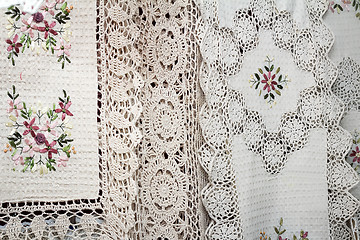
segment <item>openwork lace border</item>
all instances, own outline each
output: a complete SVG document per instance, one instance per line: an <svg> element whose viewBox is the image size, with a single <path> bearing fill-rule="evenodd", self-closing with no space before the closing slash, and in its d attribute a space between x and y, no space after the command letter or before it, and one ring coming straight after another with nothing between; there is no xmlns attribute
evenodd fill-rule
<svg viewBox="0 0 360 240"><path fill-rule="evenodd" d="M337 67L339 72L337 79L332 87L334 94L340 98L344 103L345 107L345 111L344 116L351 110L360 111L360 102L359 98L360 94L360 64L353 59L349 57L344 57ZM360 214L359 209L351 220L351 226L355 240L359 237L359 232Z"/></svg>
<svg viewBox="0 0 360 240"><path fill-rule="evenodd" d="M241 68L242 52L231 52L233 58L227 61L220 51L221 41L229 43L236 47L238 42L245 53L257 46L257 27L273 31L273 38L275 43L279 48L291 51L295 61L299 68L313 73L317 85L301 91L296 111L284 114L282 119L288 118L296 121L302 128L306 138L308 129L318 127L328 129L327 142L328 154L327 167L330 234L332 239L350 239L351 231L346 225L347 220L358 210L358 201L349 193L349 189L356 185L358 181L356 174L345 161L345 156L350 146L350 135L338 125L343 112L343 103L331 92L330 88L337 76L336 68L327 55L333 43L333 35L323 22L322 17L327 8L327 3L323 1L307 1L307 9L311 22L309 29L298 29L288 12L277 10L273 1L259 1L253 0L248 9L239 9L235 22L247 21L253 28L247 31L248 39L236 39L236 35L233 29L219 27L216 1L212 2L199 3L203 18L198 21L198 40L203 58L203 64L200 82L205 95L206 101L200 114L200 120L206 144L202 146L199 152L200 163L208 174L210 183L203 189L202 197L204 205L213 221L207 229L207 234L210 239L243 239L238 205L238 195L235 184L235 173L231 163L231 137L228 129L235 134L244 133L246 142L247 136L255 136L261 141L247 142L249 150L256 152L258 148L251 147L262 144L261 140L265 135L270 136L272 141L288 140L292 152L301 149L304 145L297 146L298 140L291 135L291 129L286 129L286 124L279 130L279 134L272 134L266 131L260 115L256 112L246 109L243 97L238 93L229 89L226 77L234 74ZM228 119L230 106L229 101L239 109L236 113L237 122L232 122ZM258 127L253 130L248 126L254 126L254 121ZM223 211L223 209L233 209L233 211ZM280 134L285 139L278 139ZM280 28L286 32L277 31ZM278 164L278 168L284 167Z"/></svg>

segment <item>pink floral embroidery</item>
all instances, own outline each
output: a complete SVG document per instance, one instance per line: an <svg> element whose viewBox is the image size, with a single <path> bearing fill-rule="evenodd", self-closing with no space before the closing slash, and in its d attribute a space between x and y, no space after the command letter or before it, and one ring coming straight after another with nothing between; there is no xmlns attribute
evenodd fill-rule
<svg viewBox="0 0 360 240"><path fill-rule="evenodd" d="M356 13L356 15L355 16L360 19L360 0L338 0L334 1L330 1L329 4L329 8L332 13L335 13L335 11L339 14L345 10L345 9L349 12L351 7L353 7Z"/></svg>
<svg viewBox="0 0 360 240"><path fill-rule="evenodd" d="M353 134L353 141L352 139L353 144L351 149L348 154L346 158L348 163L354 168L356 172L360 175L360 132L357 130L355 130Z"/></svg>
<svg viewBox="0 0 360 240"><path fill-rule="evenodd" d="M67 129L72 128L68 125L69 117L74 116L69 110L72 104L70 98L63 89L64 96L59 98L60 100L59 104L60 108L56 109L55 104L47 110L41 107L37 109L27 107L25 102L21 102L14 86L12 92L8 92L9 100L9 108L7 112L11 113L15 111L15 115L9 115L10 122L5 125L13 128L8 138L9 141L4 150L5 153L9 152L13 161L15 166L22 166L22 171L25 172L28 170L35 173L38 169L41 175L51 171L55 171L57 167L66 167L72 154L76 154L75 147L71 145L72 139L69 138L70 134Z"/></svg>
<svg viewBox="0 0 360 240"><path fill-rule="evenodd" d="M8 113L12 113L14 111L16 117L20 116L19 115L19 114L18 110L22 110L23 108L22 104L19 99L14 100L16 101L8 100L9 107L7 111Z"/></svg>
<svg viewBox="0 0 360 240"><path fill-rule="evenodd" d="M55 47L54 49L58 51L58 56L63 56L65 54L68 56L70 56L70 52L69 51L71 48L71 44L64 44L64 42L61 38L60 43L60 45Z"/></svg>
<svg viewBox="0 0 360 240"><path fill-rule="evenodd" d="M13 39L13 40L8 39L7 38L6 43L10 45L7 47L7 51L10 52L8 58L11 58L11 56L18 56L19 50L20 52L19 48L23 46L22 43L17 42L19 37L17 34L16 34ZM15 64L14 61L13 57L12 60L13 65Z"/></svg>
<svg viewBox="0 0 360 240"><path fill-rule="evenodd" d="M42 27L38 27L38 30L41 32L45 32L44 38L47 39L49 35L49 33L50 33L56 36L57 35L59 34L52 28L56 25L56 23L54 20L50 25L45 19L44 24L46 26Z"/></svg>
<svg viewBox="0 0 360 240"><path fill-rule="evenodd" d="M9 22L11 24L6 26L9 32L9 37L6 41L9 45L7 49L9 53L8 57L15 66L15 57L17 57L27 49L29 48L39 54L41 49L52 54L57 53L58 62L61 62L63 69L66 62L71 63L70 58L70 53L71 45L68 43L64 43L64 41L69 42L69 37L71 33L68 22L71 20L70 15L73 6L68 7L67 1L63 0L45 0L40 8L40 11L33 14L22 12L16 5L10 6L5 14L10 15ZM13 41L9 39L15 34Z"/></svg>
<svg viewBox="0 0 360 240"><path fill-rule="evenodd" d="M286 87L288 82L290 82L287 75L284 76L280 71L280 67L275 68L275 65L273 64L274 60L267 56L265 60L266 64L263 68L259 68L257 72L250 76L251 79L249 80L250 86L255 88L255 90L259 90L259 96L263 96L263 97L272 108L272 104L276 104L275 97L276 99L276 95L281 96L281 92L285 86ZM261 86L260 88L260 84L264 84Z"/></svg>
<svg viewBox="0 0 360 240"><path fill-rule="evenodd" d="M63 102L59 102L59 104L60 108L55 110L56 113L61 113L62 111L62 121L64 121L66 116L66 115L73 116L73 115L68 109L71 105L72 104L70 100L64 107L64 103Z"/></svg>
<svg viewBox="0 0 360 240"><path fill-rule="evenodd" d="M290 240L290 238L285 238L282 236L286 231L286 229L283 229L283 218L281 218L279 224L279 226L274 226L274 230L276 235L276 238L274 239L281 240ZM299 235L299 239L294 233L293 236L291 239L298 240L310 240L306 237L308 236L308 232L301 230ZM265 231L260 231L260 240L270 240L273 239L264 232Z"/></svg>

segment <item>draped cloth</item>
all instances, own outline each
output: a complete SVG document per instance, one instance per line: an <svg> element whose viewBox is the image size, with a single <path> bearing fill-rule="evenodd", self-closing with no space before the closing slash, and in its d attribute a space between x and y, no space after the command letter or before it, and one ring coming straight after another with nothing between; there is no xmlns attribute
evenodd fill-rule
<svg viewBox="0 0 360 240"><path fill-rule="evenodd" d="M2 153L0 197L0 239L236 239L255 240L262 236L301 237L320 240L352 239L359 234L358 172L353 159L357 152L357 135L359 111L360 47L357 40L360 33L357 10L338 3L342 11L333 2L310 0L299 1L261 0L232 1L198 0L100 0L93 2L82 0L74 2L72 25L72 62L64 70L46 53L27 53L20 56L15 67L10 66L5 55L6 43L1 41L3 70L0 91L5 100L6 92L14 84L24 99L34 103L38 100L51 105L63 88L73 97L74 115L73 139L78 151L67 167L44 175L11 171L12 160ZM0 105L2 125L8 121L7 103L3 100ZM7 144L7 129L1 125L1 145ZM5 29L0 34L6 36Z"/></svg>

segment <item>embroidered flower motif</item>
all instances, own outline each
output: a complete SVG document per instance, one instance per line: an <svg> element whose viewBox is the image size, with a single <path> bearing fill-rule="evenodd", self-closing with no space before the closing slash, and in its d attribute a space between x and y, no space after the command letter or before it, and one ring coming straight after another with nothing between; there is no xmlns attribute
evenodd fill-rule
<svg viewBox="0 0 360 240"><path fill-rule="evenodd" d="M19 154L15 154L12 159L14 161L15 165L18 165L20 163L22 165L24 165L24 161L23 157Z"/></svg>
<svg viewBox="0 0 360 240"><path fill-rule="evenodd" d="M360 132L357 130L355 130L353 134L353 144L351 149L348 154L346 158L348 163L354 168L356 172L360 175Z"/></svg>
<svg viewBox="0 0 360 240"><path fill-rule="evenodd" d="M35 137L34 138L34 139L38 145L41 145L45 143L46 142L46 138L44 134L40 133L37 133Z"/></svg>
<svg viewBox="0 0 360 240"><path fill-rule="evenodd" d="M55 2L51 2L50 4L49 0L46 0L44 4L44 6L43 4L40 8L40 10L43 10L43 14L45 15L47 13L51 14L53 17L55 13L53 10L54 7L56 3Z"/></svg>
<svg viewBox="0 0 360 240"><path fill-rule="evenodd" d="M251 87L255 86L255 90L259 89L259 96L263 96L263 97L271 107L276 104L275 97L276 95L281 96L281 92L285 86L287 88L287 84L290 80L287 75L284 76L280 71L280 67L277 67L275 71L274 59L270 59L268 55L265 60L266 64L263 68L259 68L257 72L250 76L251 79L249 81ZM260 87L260 84L264 85Z"/></svg>
<svg viewBox="0 0 360 240"><path fill-rule="evenodd" d="M355 150L352 150L352 151L349 156L352 157L353 157L353 162L357 162L360 163L360 150L358 146L357 145Z"/></svg>
<svg viewBox="0 0 360 240"><path fill-rule="evenodd" d="M271 72L268 72L267 76L265 73L263 74L264 80L260 81L263 83L265 83L265 85L263 89L263 90L267 90L267 92L269 92L272 90L270 89L275 90L274 84L275 85L277 85L277 82L275 81L273 81L276 75L275 74L271 75Z"/></svg>
<svg viewBox="0 0 360 240"><path fill-rule="evenodd" d="M10 100L8 100L9 107L7 111L9 113L13 112L14 111L16 117L20 116L19 115L18 110L24 109L23 108L23 106L19 99L15 99L14 101ZM13 120L12 118L11 120Z"/></svg>
<svg viewBox="0 0 360 240"><path fill-rule="evenodd" d="M35 153L35 152L39 152L40 150L40 148L36 146L34 146L35 140L37 144L40 145L36 140L36 137L34 142L34 140L31 140L27 138L26 140L25 138L25 143L28 145L23 148L23 153L28 153L30 158L34 157Z"/></svg>
<svg viewBox="0 0 360 240"><path fill-rule="evenodd" d="M60 108L61 109L56 109L55 112L57 113L61 113L62 111L62 121L64 121L66 116L66 115L73 116L73 115L68 109L71 105L72 104L70 100L64 107L64 103L63 102L59 102Z"/></svg>
<svg viewBox="0 0 360 240"><path fill-rule="evenodd" d="M69 50L71 49L71 45L69 44L64 44L64 42L62 38L60 41L60 45L56 46L54 49L58 51L58 56L61 56L65 54L68 56L70 56L70 54Z"/></svg>
<svg viewBox="0 0 360 240"><path fill-rule="evenodd" d="M41 49L54 55L57 49L58 58L57 60L62 64L62 68L64 68L66 62L71 63L69 58L70 54L70 44L63 45L64 39L69 42L71 34L69 21L71 20L70 15L73 6L68 7L67 1L63 0L45 0L40 7L40 11L33 14L23 12L15 5L10 6L5 14L9 15L10 17L8 21L9 23L6 27L9 37L16 33L16 36L12 42L9 38L6 42L9 44L8 49L9 54L8 57L15 66L15 57L17 57L28 48L37 54L40 54ZM21 53L19 47L23 47Z"/></svg>
<svg viewBox="0 0 360 240"><path fill-rule="evenodd" d="M42 13L38 12L37 12L33 14L33 21L35 21L37 23L41 23L44 19L44 15Z"/></svg>
<svg viewBox="0 0 360 240"><path fill-rule="evenodd" d="M57 126L57 122L55 121L51 123L47 120L45 126L44 126L39 130L44 131L46 131L51 134L55 136L57 136L57 131L56 133L55 127Z"/></svg>
<svg viewBox="0 0 360 240"><path fill-rule="evenodd" d="M67 163L69 159L67 156L62 155L62 156L59 157L58 163L58 167L62 166L65 167L67 166Z"/></svg>
<svg viewBox="0 0 360 240"><path fill-rule="evenodd" d="M290 240L289 238L285 238L282 236L286 231L286 229L283 229L283 218L281 218L278 227L274 227L275 235L276 233L276 238L274 239L281 240ZM299 238L297 238L295 234L294 234L292 239L297 240L297 239L302 240L310 240L306 237L308 236L308 232L303 232L305 231L301 230L299 236ZM272 238L267 235L266 234L264 231L260 231L260 240L271 240Z"/></svg>
<svg viewBox="0 0 360 240"><path fill-rule="evenodd" d="M75 147L70 144L73 140L69 138L71 134L69 130L71 126L69 126L69 117L74 116L69 110L71 103L70 96L63 90L64 96L59 98L60 109L55 109L55 104L50 108L45 109L41 103L28 109L25 102L21 102L14 86L12 92L8 92L9 100L9 106L8 113L13 113L19 116L17 118L12 114L8 115L11 122L5 125L12 128L12 130L8 137L9 142L5 146L4 153L11 153L11 158L16 166L22 166L22 171L26 172L28 169L31 173L39 171L41 175L46 174L57 169L54 167L66 167L72 154L76 154ZM62 116L61 121L59 113ZM18 114L17 110L21 111Z"/></svg>
<svg viewBox="0 0 360 240"><path fill-rule="evenodd" d="M18 41L19 36L16 34L13 39L12 41L9 39L6 40L6 44L7 42L9 45L7 49L8 52L12 52L9 55L11 58L12 54L17 55L19 52L19 48L22 47L22 43L18 43L17 41Z"/></svg>
<svg viewBox="0 0 360 240"><path fill-rule="evenodd" d="M52 141L50 144L46 139L45 142L46 148L40 150L40 153L46 153L47 151L48 155L48 158L51 159L52 159L52 153L58 153L58 151L57 150L53 148L56 144L56 141Z"/></svg>
<svg viewBox="0 0 360 240"><path fill-rule="evenodd" d="M334 1L330 1L329 3L329 7L328 7L332 13L335 13L335 11L339 14L345 10L345 8L348 12L350 11L350 7L353 7L356 13L356 15L355 16L360 19L360 0L338 0Z"/></svg>
<svg viewBox="0 0 360 240"><path fill-rule="evenodd" d="M32 15L28 20L22 19L22 21L24 25L24 26L20 28L21 32L25 33L28 32L31 38L34 38L34 34L33 30L37 30L38 28L35 23L32 23L33 19Z"/></svg>
<svg viewBox="0 0 360 240"><path fill-rule="evenodd" d="M59 34L53 29L52 29L56 24L56 22L54 21L49 25L47 21L45 20L44 22L45 26L43 27L38 27L38 30L41 32L45 32L45 34L44 38L47 39L49 35L49 32L54 35L55 35Z"/></svg>
<svg viewBox="0 0 360 240"><path fill-rule="evenodd" d="M33 126L33 125L35 122L35 116L29 123L26 121L23 122L24 126L28 129L23 132L24 137L26 134L30 133L32 137L36 137L35 131L40 129L39 128L38 126Z"/></svg>

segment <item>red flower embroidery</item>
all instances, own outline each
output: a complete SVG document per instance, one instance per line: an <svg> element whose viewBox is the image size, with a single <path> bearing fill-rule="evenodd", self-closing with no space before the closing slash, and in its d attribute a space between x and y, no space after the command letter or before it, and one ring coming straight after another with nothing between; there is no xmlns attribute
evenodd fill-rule
<svg viewBox="0 0 360 240"><path fill-rule="evenodd" d="M19 53L19 48L23 46L22 45L21 43L17 43L17 41L19 37L17 34L16 34L13 39L12 41L9 39L6 40L6 43L10 44L9 45L7 49L8 52L13 51L11 50L15 49L16 53Z"/></svg>
<svg viewBox="0 0 360 240"><path fill-rule="evenodd" d="M39 127L37 126L33 126L33 125L35 121L35 116L30 122L29 124L27 121L24 121L24 124L27 129L27 130L24 131L23 135L27 135L29 133L33 136L31 137L35 137L36 135L34 131L39 130Z"/></svg>
<svg viewBox="0 0 360 240"><path fill-rule="evenodd" d="M276 76L276 74L272 75L271 76L271 72L268 72L268 75L264 74L266 73L263 74L264 80L261 81L261 83L265 83L265 85L263 89L263 90L267 89L267 92L269 92L272 90L270 89L275 90L274 84L275 85L277 85L277 82L275 81L273 81Z"/></svg>
<svg viewBox="0 0 360 240"><path fill-rule="evenodd" d="M349 156L351 157L355 157L353 159L353 162L357 162L360 163L360 150L358 146L357 146L355 150L352 150L352 151Z"/></svg>
<svg viewBox="0 0 360 240"><path fill-rule="evenodd" d="M59 102L60 107L61 107L60 109L56 109L55 112L58 113L62 112L63 113L62 116L62 121L64 121L64 120L66 116L66 115L73 116L73 115L68 109L71 105L72 104L70 100L64 107L64 104L61 102Z"/></svg>
<svg viewBox="0 0 360 240"><path fill-rule="evenodd" d="M42 32L45 32L45 34L44 38L47 39L49 32L53 34L53 35L57 35L58 34L55 30L51 29L56 25L56 22L54 21L49 25L47 21L46 20L44 21L45 27L38 27L38 30Z"/></svg>
<svg viewBox="0 0 360 240"><path fill-rule="evenodd" d="M40 153L43 153L48 152L48 158L51 159L52 159L52 153L53 153L57 154L58 152L57 150L53 148L56 144L56 141L53 141L50 145L49 142L46 140L45 142L46 148L40 150Z"/></svg>

